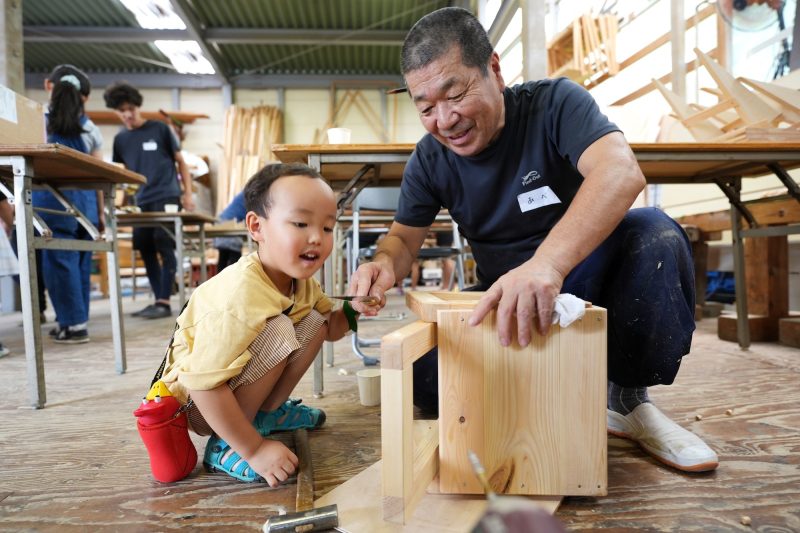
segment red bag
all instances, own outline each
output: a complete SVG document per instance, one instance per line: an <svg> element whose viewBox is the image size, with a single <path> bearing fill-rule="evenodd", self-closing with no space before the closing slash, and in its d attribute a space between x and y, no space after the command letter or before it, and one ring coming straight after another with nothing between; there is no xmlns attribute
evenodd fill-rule
<svg viewBox="0 0 800 533"><path fill-rule="evenodd" d="M183 479L193 470L197 462L197 452L189 436L187 415L176 398L170 395L163 382L157 381L144 401L133 413L137 418L137 429L148 451L153 476L159 481L167 483Z"/></svg>

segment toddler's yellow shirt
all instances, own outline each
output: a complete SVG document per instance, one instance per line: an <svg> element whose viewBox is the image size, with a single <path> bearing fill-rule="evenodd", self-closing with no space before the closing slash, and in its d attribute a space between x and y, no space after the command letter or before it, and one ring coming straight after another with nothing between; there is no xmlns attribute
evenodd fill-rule
<svg viewBox="0 0 800 533"><path fill-rule="evenodd" d="M263 328L266 320L282 313L291 306L288 316L296 324L314 309L323 314L330 312L332 305L315 279L296 280L294 299L282 295L264 271L256 252L244 257L198 287L192 295L186 308L177 319L178 329L175 334L172 353L168 359L162 378L172 393L184 404L188 399L188 390L210 390L238 375L251 357L248 347Z"/></svg>

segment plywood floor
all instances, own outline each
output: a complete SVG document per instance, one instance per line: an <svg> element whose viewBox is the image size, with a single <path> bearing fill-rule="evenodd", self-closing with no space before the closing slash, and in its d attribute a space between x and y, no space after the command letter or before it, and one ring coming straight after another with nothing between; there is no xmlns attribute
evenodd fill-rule
<svg viewBox="0 0 800 533"><path fill-rule="evenodd" d="M151 480L146 453L136 431L132 414L159 363L173 320L125 319L129 372L120 376L114 372L107 301L93 302L89 344L65 347L44 341L48 404L44 410L29 410L20 314L0 317L0 338L13 352L0 360L0 531L151 531L183 528L233 531L258 530L269 515L294 506L294 485L271 490L265 485L246 485L220 474L208 474L199 465L187 480L166 486ZM686 358L675 386L654 388L650 394L661 408L703 437L720 454L721 466L715 473L687 475L662 467L627 441L609 437L609 496L601 498L567 498L557 514L570 530L612 529L617 530L706 531L752 530L767 531L800 531L800 351L775 344L758 344L745 353L735 345L717 340L712 319L699 323L692 354ZM310 434L318 497L380 459L380 407L363 407L358 403L355 373L362 366L351 354L347 340L336 344L336 366L325 369L326 396L317 400L311 398L311 373L306 376L295 394L328 412L327 426ZM379 336L404 322L363 322L363 336ZM404 310L402 297L392 297L389 310ZM146 302L125 300L126 313L136 310ZM193 437L201 457L206 439ZM752 518L749 528L739 524L743 514Z"/></svg>

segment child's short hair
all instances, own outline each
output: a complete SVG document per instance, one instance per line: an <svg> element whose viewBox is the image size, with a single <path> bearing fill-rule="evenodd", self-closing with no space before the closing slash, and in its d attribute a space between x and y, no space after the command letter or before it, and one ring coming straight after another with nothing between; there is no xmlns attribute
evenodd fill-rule
<svg viewBox="0 0 800 533"><path fill-rule="evenodd" d="M137 107L141 107L143 100L141 93L134 87L127 82L123 81L119 81L114 83L107 88L104 93L104 98L107 108L113 109L117 109L123 105L129 103Z"/></svg>
<svg viewBox="0 0 800 533"><path fill-rule="evenodd" d="M273 183L279 178L289 176L307 176L314 179L323 179L322 175L316 170L304 164L297 163L285 164L280 163L267 165L249 179L244 189L245 211L253 211L258 215L266 218L272 205L269 190Z"/></svg>

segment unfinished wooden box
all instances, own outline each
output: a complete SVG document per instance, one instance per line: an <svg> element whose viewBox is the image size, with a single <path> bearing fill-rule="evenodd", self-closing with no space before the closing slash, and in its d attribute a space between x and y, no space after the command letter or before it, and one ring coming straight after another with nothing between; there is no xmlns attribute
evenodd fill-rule
<svg viewBox="0 0 800 533"><path fill-rule="evenodd" d="M555 325L545 337L534 333L531 344L523 349L516 342L505 348L499 344L493 311L479 326L469 327L466 322L482 293L414 292L407 295L407 305L422 319L382 338L382 431L384 518L389 520L407 518L428 484L438 474L439 492L451 494L478 494L484 492L469 462L467 451L472 449L482 461L493 489L500 494L533 495L603 495L607 494L606 423L606 310L588 306L585 316L565 329ZM425 421L413 421L411 364L438 343L439 349L439 384L440 404L438 425Z"/></svg>

